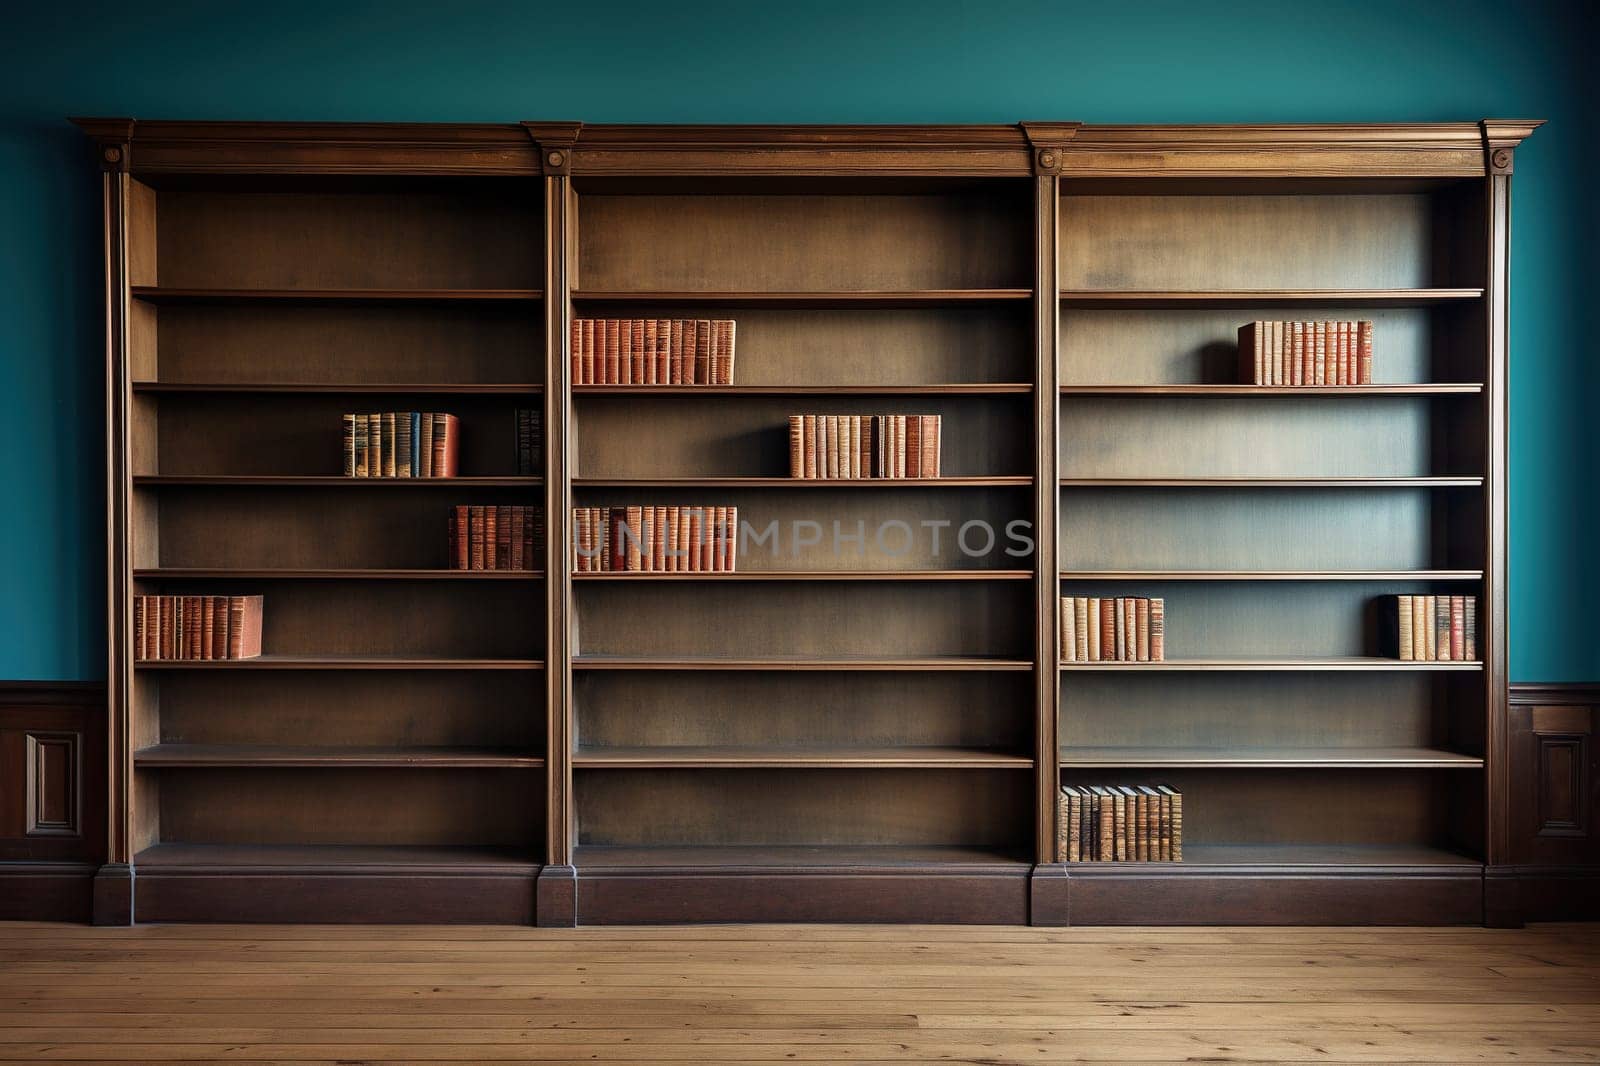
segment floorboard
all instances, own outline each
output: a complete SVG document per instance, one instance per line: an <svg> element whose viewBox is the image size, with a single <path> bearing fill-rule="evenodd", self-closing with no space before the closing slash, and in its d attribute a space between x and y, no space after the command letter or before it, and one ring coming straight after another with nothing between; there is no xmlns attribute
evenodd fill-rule
<svg viewBox="0 0 1600 1066"><path fill-rule="evenodd" d="M1600 1063L1600 926L1543 926L1526 929L1046 929L963 927L740 926L565 930L465 927L146 926L124 929L0 922L0 1062L65 1063L639 1063L1119 1063Z"/></svg>

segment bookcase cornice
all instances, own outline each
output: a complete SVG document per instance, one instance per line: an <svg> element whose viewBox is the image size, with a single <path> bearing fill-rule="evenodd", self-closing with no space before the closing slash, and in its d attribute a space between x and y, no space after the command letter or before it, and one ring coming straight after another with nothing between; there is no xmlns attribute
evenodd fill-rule
<svg viewBox="0 0 1600 1066"><path fill-rule="evenodd" d="M369 173L465 175L536 175L542 172L536 141L577 127L575 123L479 124L204 122L202 121L73 120L90 136L103 140L109 130L126 129L131 144L132 168L139 173L361 174Z"/></svg>
<svg viewBox="0 0 1600 1066"><path fill-rule="evenodd" d="M840 176L868 174L954 176L1026 176L1031 173L1028 141L1016 125L898 125L722 126L586 125L578 141L576 170L581 174L657 175Z"/></svg>
<svg viewBox="0 0 1600 1066"><path fill-rule="evenodd" d="M1494 153L1512 150L1541 124L1539 120L1484 119L1479 122L1380 124L1153 125L1046 122L982 125L665 125L527 121L515 124L139 121L129 118L74 118L87 135L103 144L129 144L130 168L139 173L536 175L551 169L543 155L554 144L571 146L555 170L585 176L824 176L879 175L1024 178L1040 167L1068 178L1186 177L1471 178L1495 172ZM1049 152L1054 165L1037 163L1037 152Z"/></svg>
<svg viewBox="0 0 1600 1066"><path fill-rule="evenodd" d="M1482 123L1239 125L1110 125L1082 127L1064 155L1063 177L1359 177L1434 178L1480 177L1486 175L1485 138L1488 129L1514 146L1540 123L1486 120Z"/></svg>

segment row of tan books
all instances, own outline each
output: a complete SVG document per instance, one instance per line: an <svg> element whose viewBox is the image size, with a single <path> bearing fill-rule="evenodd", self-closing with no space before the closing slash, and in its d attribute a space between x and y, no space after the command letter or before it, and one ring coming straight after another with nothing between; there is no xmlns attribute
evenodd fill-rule
<svg viewBox="0 0 1600 1066"><path fill-rule="evenodd" d="M1476 635L1477 621L1477 597L1469 595L1397 595L1381 614L1384 619L1385 653L1406 661L1443 661L1474 662L1478 660Z"/></svg>
<svg viewBox="0 0 1600 1066"><path fill-rule="evenodd" d="M1067 862L1111 861L1124 862L1182 862L1182 793L1168 786L1063 785L1058 798L1059 851Z"/></svg>
<svg viewBox="0 0 1600 1066"><path fill-rule="evenodd" d="M1294 321L1258 320L1238 328L1241 380L1258 385L1301 386L1372 384L1373 328L1372 321Z"/></svg>
<svg viewBox="0 0 1600 1066"><path fill-rule="evenodd" d="M1137 597L1063 597L1060 602L1061 616L1061 658L1068 662L1164 662L1164 599Z"/></svg>
<svg viewBox="0 0 1600 1066"><path fill-rule="evenodd" d="M941 429L942 415L848 415L808 414L789 416L790 476L798 479L933 478L940 476Z"/></svg>
<svg viewBox="0 0 1600 1066"><path fill-rule="evenodd" d="M264 599L260 596L139 595L134 598L134 646L137 659L147 661L172 660L214 660L255 658L261 654Z"/></svg>
<svg viewBox="0 0 1600 1066"><path fill-rule="evenodd" d="M456 505L450 513L448 527L449 569L481 571L513 571L536 570L540 568L539 551L543 541L542 508L518 505Z"/></svg>
<svg viewBox="0 0 1600 1066"><path fill-rule="evenodd" d="M455 415L423 412L383 412L343 415L343 470L346 477L379 478L428 478L457 476L459 421Z"/></svg>
<svg viewBox="0 0 1600 1066"><path fill-rule="evenodd" d="M655 319L581 319L572 319L570 363L572 384L668 385L732 385L737 328L735 320Z"/></svg>
<svg viewBox="0 0 1600 1066"><path fill-rule="evenodd" d="M574 569L578 572L735 572L737 560L738 508L729 506L635 506L627 507L582 507L573 509Z"/></svg>

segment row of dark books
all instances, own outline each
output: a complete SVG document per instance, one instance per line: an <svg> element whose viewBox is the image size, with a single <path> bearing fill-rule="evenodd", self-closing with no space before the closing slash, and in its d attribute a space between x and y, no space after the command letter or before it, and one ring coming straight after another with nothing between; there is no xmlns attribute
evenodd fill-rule
<svg viewBox="0 0 1600 1066"><path fill-rule="evenodd" d="M736 571L738 534L738 508L729 506L633 506L625 507L580 507L573 510L574 569L579 572L732 572Z"/></svg>
<svg viewBox="0 0 1600 1066"><path fill-rule="evenodd" d="M1373 328L1372 321L1295 321L1257 320L1238 328L1241 379L1249 384L1288 386L1361 385L1372 384Z"/></svg>
<svg viewBox="0 0 1600 1066"><path fill-rule="evenodd" d="M368 478L427 478L456 476L459 446L459 419L451 414L422 412L344 414L343 451L344 476Z"/></svg>
<svg viewBox="0 0 1600 1066"><path fill-rule="evenodd" d="M1385 652L1405 661L1444 661L1477 662L1477 597L1469 595L1397 595L1383 612Z"/></svg>
<svg viewBox="0 0 1600 1066"><path fill-rule="evenodd" d="M517 468L518 476L539 476L542 472L542 410L534 408L520 408L513 411L516 430Z"/></svg>
<svg viewBox="0 0 1600 1066"><path fill-rule="evenodd" d="M255 658L261 654L264 599L260 596L141 595L134 597L134 646L137 659L149 661L170 660L214 660Z"/></svg>
<svg viewBox="0 0 1600 1066"><path fill-rule="evenodd" d="M1062 786L1058 800L1059 850L1066 862L1114 861L1121 862L1182 862L1182 794L1168 785L1145 786Z"/></svg>
<svg viewBox="0 0 1600 1066"><path fill-rule="evenodd" d="M519 571L540 569L540 552L543 541L543 508L518 505L456 505L449 517L448 530L449 569L480 571Z"/></svg>
<svg viewBox="0 0 1600 1066"><path fill-rule="evenodd" d="M572 319L570 363L572 384L699 385L732 385L737 327L735 320L673 319L581 319Z"/></svg>
<svg viewBox="0 0 1600 1066"><path fill-rule="evenodd" d="M941 415L848 415L810 414L789 416L790 476L798 479L929 478L940 477Z"/></svg>
<svg viewBox="0 0 1600 1066"><path fill-rule="evenodd" d="M1164 662L1164 599L1139 597L1063 597L1060 602L1061 616L1061 658L1068 662Z"/></svg>

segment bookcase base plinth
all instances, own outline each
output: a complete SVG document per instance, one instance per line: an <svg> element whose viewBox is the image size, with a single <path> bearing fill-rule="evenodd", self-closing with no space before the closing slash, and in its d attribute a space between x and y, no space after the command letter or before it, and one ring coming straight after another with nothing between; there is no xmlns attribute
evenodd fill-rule
<svg viewBox="0 0 1600 1066"><path fill-rule="evenodd" d="M1064 911L1069 925L1476 925L1484 921L1482 868L1378 867L1185 868L1151 863L1147 870L1110 862L1102 868L1067 867L1063 898L1052 903Z"/></svg>
<svg viewBox="0 0 1600 1066"><path fill-rule="evenodd" d="M138 922L173 922L530 924L535 914L535 886L540 866L495 855L445 854L458 849L383 849L303 848L219 849L168 845L158 847L146 863L137 858L138 892L135 913ZM327 850L327 855L299 854Z"/></svg>
<svg viewBox="0 0 1600 1066"><path fill-rule="evenodd" d="M599 852L585 858L580 848L577 876L577 925L768 922L966 924L1027 924L1030 864L1019 862L970 863L872 862L809 865L705 863L655 866L638 864L634 855L623 855L615 862Z"/></svg>

